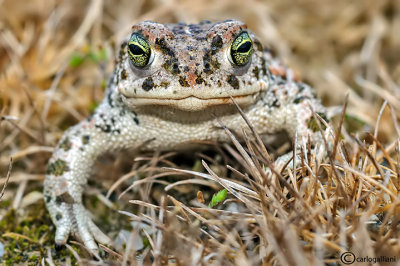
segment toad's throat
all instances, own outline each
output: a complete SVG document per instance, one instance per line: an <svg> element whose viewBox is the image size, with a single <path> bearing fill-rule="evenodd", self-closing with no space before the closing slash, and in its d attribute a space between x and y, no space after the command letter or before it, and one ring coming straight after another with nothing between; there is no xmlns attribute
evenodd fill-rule
<svg viewBox="0 0 400 266"><path fill-rule="evenodd" d="M125 102L130 106L135 107L154 105L157 106L166 106L179 109L186 111L199 111L207 108L212 106L225 105L233 105L235 101L239 106L244 107L254 103L256 99L260 92L257 92L252 94L231 96L224 97L204 98L199 98L201 97L191 95L186 97L178 98L163 98L141 97L133 97L125 98Z"/></svg>

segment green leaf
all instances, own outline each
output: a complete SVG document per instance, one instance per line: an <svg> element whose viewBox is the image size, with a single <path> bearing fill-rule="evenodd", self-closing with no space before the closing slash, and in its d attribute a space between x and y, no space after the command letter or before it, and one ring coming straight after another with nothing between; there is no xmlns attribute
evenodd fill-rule
<svg viewBox="0 0 400 266"><path fill-rule="evenodd" d="M210 203L209 202L209 207L212 208L217 205L221 202L225 200L227 196L227 190L225 189L223 189L218 192L219 193L214 194Z"/></svg>
<svg viewBox="0 0 400 266"><path fill-rule="evenodd" d="M72 67L77 67L83 63L85 59L86 56L78 53L74 53L71 57L69 64Z"/></svg>

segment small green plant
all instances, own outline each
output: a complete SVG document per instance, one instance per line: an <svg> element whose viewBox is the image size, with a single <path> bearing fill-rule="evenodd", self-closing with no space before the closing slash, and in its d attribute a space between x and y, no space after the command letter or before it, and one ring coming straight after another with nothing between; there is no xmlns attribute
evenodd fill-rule
<svg viewBox="0 0 400 266"><path fill-rule="evenodd" d="M221 202L225 200L227 196L227 190L225 189L223 189L217 192L217 193L213 195L212 199L208 206L211 208L215 207L217 205Z"/></svg>

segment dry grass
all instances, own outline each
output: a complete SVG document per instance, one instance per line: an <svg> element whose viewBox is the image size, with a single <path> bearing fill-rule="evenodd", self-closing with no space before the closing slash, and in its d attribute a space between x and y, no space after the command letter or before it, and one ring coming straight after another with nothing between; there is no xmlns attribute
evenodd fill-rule
<svg viewBox="0 0 400 266"><path fill-rule="evenodd" d="M87 205L96 218L96 222L112 237L120 236L115 249L105 247L101 259L110 264L133 264L139 260L145 263L190 265L198 264L335 265L340 262L340 254L349 250L359 257L396 256L400 264L399 196L400 72L400 0L322 1L318 0L242 1L191 1L187 0L155 1L54 1L40 0L22 1L0 0L0 192L0 256L4 247L3 264L19 262L68 264L92 259L80 244L72 241L62 253L55 253L53 246L54 229L44 208L41 191L46 162L65 129L86 117L102 98L106 79L112 70L117 44L135 22L149 19L161 22L196 22L202 19L220 20L228 18L238 18L246 22L250 28L305 80L314 86L326 106L342 106L349 94L346 115L333 121L326 139L333 147L324 158L321 153L309 153L306 143L300 168L267 176L261 166L270 164L268 154L254 133L241 145L232 134L233 145L204 144L208 149L188 158L174 153L142 154L128 161L120 156L102 158L97 165L96 180L87 191ZM206 207L213 193L223 188L228 190L228 198L216 208ZM10 165L10 156L14 159L9 181Z"/></svg>

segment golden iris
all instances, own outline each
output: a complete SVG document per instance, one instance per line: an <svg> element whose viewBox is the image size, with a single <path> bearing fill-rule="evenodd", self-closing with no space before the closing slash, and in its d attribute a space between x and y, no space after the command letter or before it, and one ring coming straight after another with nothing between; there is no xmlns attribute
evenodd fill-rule
<svg viewBox="0 0 400 266"><path fill-rule="evenodd" d="M142 68L148 65L151 55L151 48L149 44L141 35L137 33L133 33L128 43L128 53L130 58L133 65L137 67Z"/></svg>
<svg viewBox="0 0 400 266"><path fill-rule="evenodd" d="M233 63L238 66L242 66L246 65L249 61L253 52L253 48L252 41L250 37L247 32L242 32L235 38L231 45L230 50L230 55Z"/></svg>

